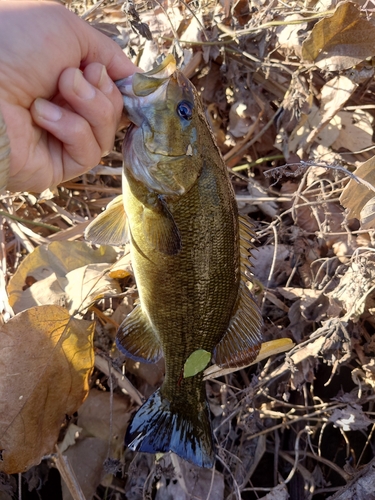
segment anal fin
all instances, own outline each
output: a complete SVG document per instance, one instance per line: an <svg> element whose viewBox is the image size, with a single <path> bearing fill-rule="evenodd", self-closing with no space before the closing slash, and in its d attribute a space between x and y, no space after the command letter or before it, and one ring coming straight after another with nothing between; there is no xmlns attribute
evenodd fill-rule
<svg viewBox="0 0 375 500"><path fill-rule="evenodd" d="M222 368L240 367L249 365L257 356L260 350L262 337L261 330L263 322L260 311L250 291L242 280L240 283L238 299L235 305L232 317L225 335L217 345L214 351L214 355L215 363Z"/></svg>
<svg viewBox="0 0 375 500"><path fill-rule="evenodd" d="M116 338L116 344L119 350L136 361L155 363L161 358L162 354L161 344L154 331L149 321L142 310L141 306L137 306L125 319L120 326Z"/></svg>
<svg viewBox="0 0 375 500"><path fill-rule="evenodd" d="M89 225L86 229L84 235L86 240L90 241L97 244L104 244L116 246L126 244L129 240L127 226L127 219L123 204L123 196L119 195L108 204L104 212L98 215Z"/></svg>

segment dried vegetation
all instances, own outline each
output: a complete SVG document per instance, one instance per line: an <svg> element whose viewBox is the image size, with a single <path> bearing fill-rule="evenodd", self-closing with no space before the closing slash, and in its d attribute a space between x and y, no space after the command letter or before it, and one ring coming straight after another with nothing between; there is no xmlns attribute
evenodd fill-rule
<svg viewBox="0 0 375 500"><path fill-rule="evenodd" d="M375 2L245 0L218 2L214 0L128 2L79 0L69 2L69 7L120 44L143 69L148 69L160 55L172 50L202 95L211 125L230 171L241 211L255 221L257 237L254 254L255 290L265 318L264 341L288 337L296 344L287 354L273 356L257 365L206 382L218 455L216 471L198 470L170 455L159 458L123 451L123 435L132 410L160 384L164 365L149 366L126 361L126 377L121 374L123 359L113 345L116 327L133 307L137 294L127 253L119 248L91 249L81 241L84 228L121 190L121 144L124 132L119 131L114 149L94 170L37 197L27 192L2 196L0 238L3 322L1 333L0 385L5 402L0 409L0 440L13 450L0 463L0 469L11 474L46 459L21 477L24 499L43 483L42 498L58 498L60 486L53 471L56 465L62 476L63 499L77 498L118 499L268 499L375 499L374 420L375 380L374 303L375 279L374 213L375 169L373 131L375 113L374 46L375 32ZM0 475L0 499L9 500L17 490L14 477ZM60 428L59 450L52 449ZM5 297L5 280L8 284L10 308Z"/></svg>

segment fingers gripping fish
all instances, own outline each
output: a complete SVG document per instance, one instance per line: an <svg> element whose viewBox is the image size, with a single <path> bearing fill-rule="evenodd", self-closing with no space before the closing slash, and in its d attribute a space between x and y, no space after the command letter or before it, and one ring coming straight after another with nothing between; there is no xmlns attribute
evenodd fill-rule
<svg viewBox="0 0 375 500"><path fill-rule="evenodd" d="M251 225L246 219L239 217L235 198L226 167L207 123L199 96L190 81L178 70L172 56L168 56L162 64L148 73L137 73L117 83L123 96L125 109L132 123L124 139L123 197L114 200L88 228L86 236L91 241L116 245L124 242L129 233L132 262L141 302L121 324L117 336L118 348L134 360L153 363L165 356L166 372L163 384L137 411L127 430L125 442L132 449L151 453L173 451L183 458L202 467L213 467L215 457L209 413L202 372L188 378L182 376L184 364L191 354L199 349L211 352L216 364L222 367L245 366L257 357L261 342L261 315L246 284L251 233Z"/></svg>

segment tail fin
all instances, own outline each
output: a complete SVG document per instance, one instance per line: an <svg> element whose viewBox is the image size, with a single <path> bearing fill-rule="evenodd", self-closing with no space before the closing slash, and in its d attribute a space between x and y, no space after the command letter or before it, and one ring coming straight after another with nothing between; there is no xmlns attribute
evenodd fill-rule
<svg viewBox="0 0 375 500"><path fill-rule="evenodd" d="M149 453L164 452L172 451L184 459L201 467L213 468L215 455L213 450L212 435L207 402L202 410L193 413L193 408L188 408L184 411L179 412L171 408L171 403L160 395L160 388L146 401L136 413L127 430L125 443L130 449Z"/></svg>

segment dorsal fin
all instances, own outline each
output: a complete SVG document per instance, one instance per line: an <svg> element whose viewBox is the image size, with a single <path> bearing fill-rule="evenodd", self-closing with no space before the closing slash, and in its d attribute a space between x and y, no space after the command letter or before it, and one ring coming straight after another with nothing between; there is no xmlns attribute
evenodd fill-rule
<svg viewBox="0 0 375 500"><path fill-rule="evenodd" d="M246 283L250 279L251 269L251 264L249 260L251 254L250 250L254 247L251 240L255 235L251 221L247 217L239 216L240 270L241 278L238 296L228 328L224 336L217 345L214 351L214 357L216 364L223 368L247 366L256 358L260 349L262 337L261 330L263 323L260 311Z"/></svg>
<svg viewBox="0 0 375 500"><path fill-rule="evenodd" d="M234 308L233 315L231 319L227 330L224 336L217 345L214 351L214 355L215 363L222 368L237 367L247 366L256 358L260 350L262 338L261 331L263 320L259 309L244 281L240 281L240 285L238 298Z"/></svg>
<svg viewBox="0 0 375 500"><path fill-rule="evenodd" d="M253 225L248 217L242 216L238 216L239 224L239 231L240 239L239 237L240 251L240 261L241 279L245 280L245 281L249 280L249 272L251 275L251 269L252 265L249 259L251 256L251 249L255 247L251 240L255 237Z"/></svg>

